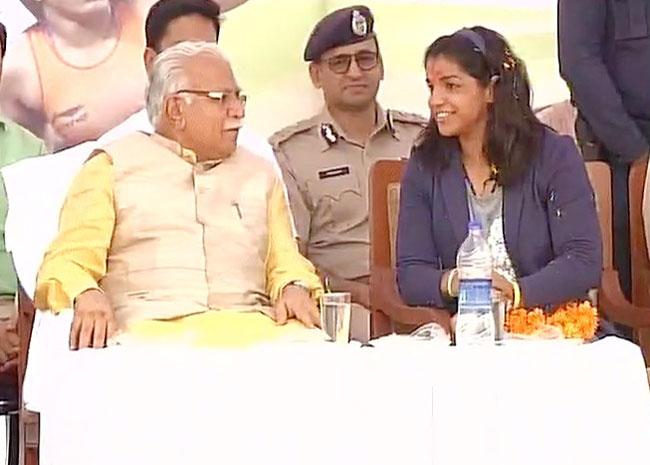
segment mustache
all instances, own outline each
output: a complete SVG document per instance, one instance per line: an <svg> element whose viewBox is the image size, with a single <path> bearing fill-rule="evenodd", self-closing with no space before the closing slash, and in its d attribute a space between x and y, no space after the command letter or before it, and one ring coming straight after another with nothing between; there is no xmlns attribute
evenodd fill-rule
<svg viewBox="0 0 650 465"><path fill-rule="evenodd" d="M243 124L244 123L240 120L236 121L229 121L224 124L224 130L238 130L242 128Z"/></svg>

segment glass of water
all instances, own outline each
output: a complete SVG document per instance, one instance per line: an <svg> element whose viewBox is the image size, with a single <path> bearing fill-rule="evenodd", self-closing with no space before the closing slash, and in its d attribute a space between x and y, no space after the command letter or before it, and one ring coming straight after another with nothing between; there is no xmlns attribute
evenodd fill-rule
<svg viewBox="0 0 650 465"><path fill-rule="evenodd" d="M351 304L351 294L348 292L329 292L322 295L320 299L321 321L321 326L323 330L328 336L331 341L345 344L349 342L350 332Z"/></svg>

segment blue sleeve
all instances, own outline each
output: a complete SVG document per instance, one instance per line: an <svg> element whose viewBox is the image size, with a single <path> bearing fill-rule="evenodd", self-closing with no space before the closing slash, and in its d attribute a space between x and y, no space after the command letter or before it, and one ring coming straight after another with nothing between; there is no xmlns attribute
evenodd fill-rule
<svg viewBox="0 0 650 465"><path fill-rule="evenodd" d="M555 146L554 153L543 162L551 169L545 171L540 190L547 205L547 222L551 237L554 259L538 272L522 278L520 282L524 304L528 307L551 304L558 304L584 296L588 290L599 286L602 266L602 244L599 224L593 192L586 171L584 163L573 141L566 136L546 142Z"/></svg>
<svg viewBox="0 0 650 465"><path fill-rule="evenodd" d="M433 235L432 208L431 202L432 176L421 169L414 154L410 159L401 183L399 215L397 237L397 279L399 291L402 298L407 305L431 306L441 308L445 307L445 303L440 291L440 282L443 272L435 245Z"/></svg>
<svg viewBox="0 0 650 465"><path fill-rule="evenodd" d="M560 0L558 8L558 40L560 73L571 89L574 101L599 140L612 152L630 163L648 150L648 144L637 125L627 112L623 104L622 99L603 61L603 56L607 47L607 0Z"/></svg>

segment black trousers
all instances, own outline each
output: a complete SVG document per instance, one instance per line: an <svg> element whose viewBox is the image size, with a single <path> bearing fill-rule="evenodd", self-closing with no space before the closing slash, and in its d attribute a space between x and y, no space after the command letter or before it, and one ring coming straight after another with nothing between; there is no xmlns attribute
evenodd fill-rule
<svg viewBox="0 0 650 465"><path fill-rule="evenodd" d="M630 235L629 212L629 188L628 184L630 165L618 162L610 162L612 174L613 240L614 264L618 272L621 287L628 300L631 300L631 256Z"/></svg>

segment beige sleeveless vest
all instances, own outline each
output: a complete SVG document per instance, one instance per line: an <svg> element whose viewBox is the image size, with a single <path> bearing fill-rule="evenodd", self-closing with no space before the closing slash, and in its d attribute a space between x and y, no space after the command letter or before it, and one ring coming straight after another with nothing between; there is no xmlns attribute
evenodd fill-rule
<svg viewBox="0 0 650 465"><path fill-rule="evenodd" d="M99 283L110 299L120 324L146 319L168 319L213 309L271 312L267 290L265 265L268 246L267 200L276 177L270 164L240 148L230 157L212 168L200 163L193 165L145 134L137 133L115 142L102 149L112 160L114 168L114 195L116 222L108 257L107 275Z"/></svg>

